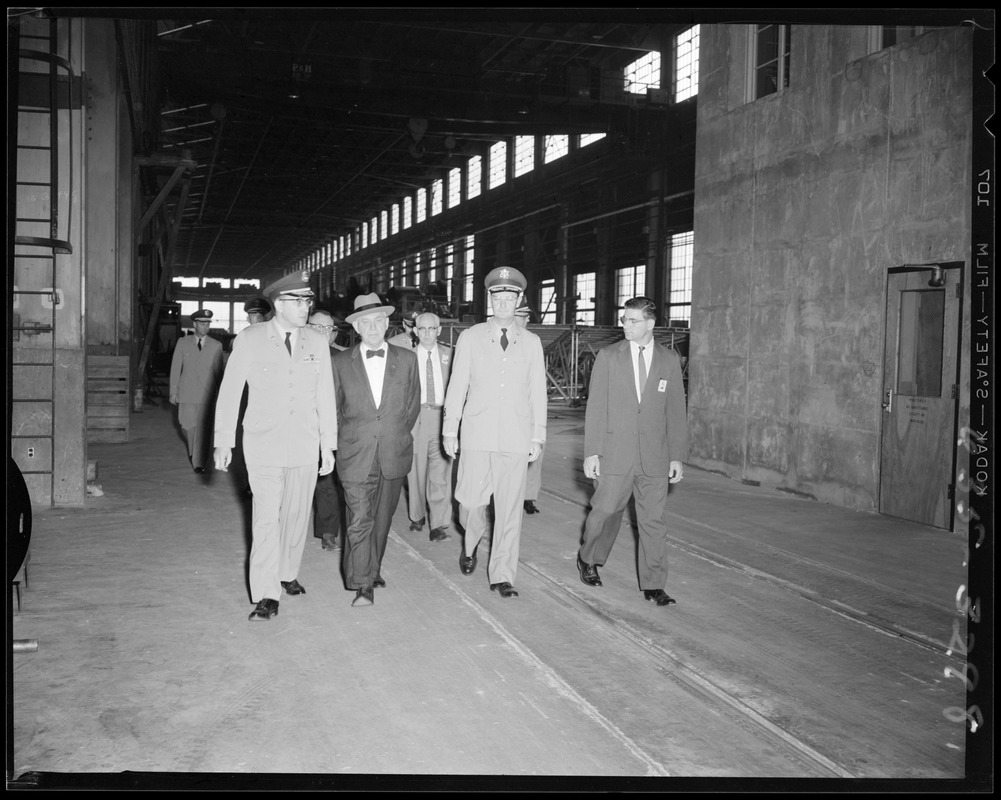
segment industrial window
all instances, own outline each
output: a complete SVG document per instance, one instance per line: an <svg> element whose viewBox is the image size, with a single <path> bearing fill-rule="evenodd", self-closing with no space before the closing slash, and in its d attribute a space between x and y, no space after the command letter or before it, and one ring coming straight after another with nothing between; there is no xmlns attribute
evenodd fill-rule
<svg viewBox="0 0 1001 800"><path fill-rule="evenodd" d="M391 207L391 234L394 235L398 233L400 229L400 205L394 203Z"/></svg>
<svg viewBox="0 0 1001 800"><path fill-rule="evenodd" d="M260 289L260 281L257 279L235 279L233 283L233 288L236 289L247 288Z"/></svg>
<svg viewBox="0 0 1001 800"><path fill-rule="evenodd" d="M467 190L466 195L468 199L479 196L481 192L482 176L482 157L477 155L470 158L467 163Z"/></svg>
<svg viewBox="0 0 1001 800"><path fill-rule="evenodd" d="M475 249L474 251L475 239L474 235L466 237L464 259L465 263L463 273L463 291L462 302L468 303L473 301L475 266Z"/></svg>
<svg viewBox="0 0 1001 800"><path fill-rule="evenodd" d="M515 137L514 150L514 160L513 177L517 177L533 170L535 163L535 137L527 135L520 135Z"/></svg>
<svg viewBox="0 0 1001 800"><path fill-rule="evenodd" d="M437 279L437 249L433 249L429 251L429 264L427 272L427 281L430 283L434 283Z"/></svg>
<svg viewBox="0 0 1001 800"><path fill-rule="evenodd" d="M890 47L921 35L932 28L925 26L871 26L869 30L870 35L869 52L872 53Z"/></svg>
<svg viewBox="0 0 1001 800"><path fill-rule="evenodd" d="M371 237L370 241L373 245L379 241L380 241L380 236L379 217L377 216L372 218L370 222L371 226Z"/></svg>
<svg viewBox="0 0 1001 800"><path fill-rule="evenodd" d="M387 210L383 210L380 214L380 228L381 232L380 236L380 240L384 240L390 235L389 228L389 214Z"/></svg>
<svg viewBox="0 0 1001 800"><path fill-rule="evenodd" d="M412 226L413 199L409 196L403 197L403 207L402 211L403 221L403 228L406 229Z"/></svg>
<svg viewBox="0 0 1001 800"><path fill-rule="evenodd" d="M575 319L578 324L594 325L595 309L595 296L596 272L582 273L575 276L576 312Z"/></svg>
<svg viewBox="0 0 1001 800"><path fill-rule="evenodd" d="M211 327L219 330L230 331L232 323L232 301L216 301L214 302L203 302L200 306L204 309L212 311L213 315L211 322Z"/></svg>
<svg viewBox="0 0 1001 800"><path fill-rule="evenodd" d="M625 301L635 297L645 295L645 263L635 266L616 270L616 309L623 307Z"/></svg>
<svg viewBox="0 0 1001 800"><path fill-rule="evenodd" d="M431 215L433 216L441 213L443 209L443 204L444 182L440 178L433 181L430 188L431 200Z"/></svg>
<svg viewBox="0 0 1001 800"><path fill-rule="evenodd" d="M445 246L445 267L446 293L447 300L451 303L452 297L452 283L454 276L454 247L451 243Z"/></svg>
<svg viewBox="0 0 1001 800"><path fill-rule="evenodd" d="M368 225L364 223L361 227L361 238L360 249L365 249L368 245Z"/></svg>
<svg viewBox="0 0 1001 800"><path fill-rule="evenodd" d="M691 296L694 244L694 236L692 231L672 235L668 255L668 305L665 316L670 326L677 327L689 327L691 314Z"/></svg>
<svg viewBox="0 0 1001 800"><path fill-rule="evenodd" d="M696 95L698 91L699 61L699 42L700 26L696 25L675 37L675 101L679 102Z"/></svg>
<svg viewBox="0 0 1001 800"><path fill-rule="evenodd" d="M452 168L448 174L448 207L453 208L460 204L461 200L461 186L462 174L460 168Z"/></svg>
<svg viewBox="0 0 1001 800"><path fill-rule="evenodd" d="M398 285L403 286L407 285L408 266L408 262L406 258L401 260L398 280L399 280Z"/></svg>
<svg viewBox="0 0 1001 800"><path fill-rule="evenodd" d="M752 101L777 92L788 87L790 82L790 51L791 25L764 24L750 26L750 41L748 49L749 63L748 101Z"/></svg>
<svg viewBox="0 0 1001 800"><path fill-rule="evenodd" d="M488 188L492 189L504 184L507 179L507 141L500 141L491 146L489 152L489 171Z"/></svg>
<svg viewBox="0 0 1001 800"><path fill-rule="evenodd" d="M584 134L579 137L579 147L585 147L605 137L606 133L599 133L595 134Z"/></svg>
<svg viewBox="0 0 1001 800"><path fill-rule="evenodd" d="M417 190L416 195L415 222L420 223L424 221L426 217L427 207L426 189L422 188Z"/></svg>
<svg viewBox="0 0 1001 800"><path fill-rule="evenodd" d="M661 66L661 57L659 52L654 51L649 53L628 65L624 68L624 87L626 92L636 94L646 94L647 90L660 88Z"/></svg>
<svg viewBox="0 0 1001 800"><path fill-rule="evenodd" d="M541 281L539 299L540 306L537 310L540 316L541 324L557 324L557 316L555 298L556 292L554 279Z"/></svg>
<svg viewBox="0 0 1001 800"><path fill-rule="evenodd" d="M415 286L419 286L422 267L421 266L422 258L419 252L414 257L413 268L408 276L409 280L407 285Z"/></svg>
<svg viewBox="0 0 1001 800"><path fill-rule="evenodd" d="M549 163L569 153L569 135L547 135L544 139L544 163Z"/></svg>
<svg viewBox="0 0 1001 800"><path fill-rule="evenodd" d="M181 286L185 288L199 288L200 284L200 279L196 277L181 277L174 279L174 282L180 283ZM197 311L197 308L193 309Z"/></svg>

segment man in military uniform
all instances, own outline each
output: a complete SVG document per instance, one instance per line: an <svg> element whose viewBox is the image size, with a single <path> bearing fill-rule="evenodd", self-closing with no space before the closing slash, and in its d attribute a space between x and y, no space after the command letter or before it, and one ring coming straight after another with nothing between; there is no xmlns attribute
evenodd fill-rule
<svg viewBox="0 0 1001 800"><path fill-rule="evenodd" d="M267 620L277 613L282 589L292 596L306 593L297 579L303 553L317 474L326 475L333 471L337 436L336 408L329 347L325 336L305 326L314 294L310 288L308 271L283 277L270 288L275 314L268 322L247 327L234 341L233 352L227 364L217 402L215 464L222 471L230 466L243 387L248 386L247 406L243 421L243 450L253 497L253 542L250 557L251 600L257 604L249 619Z"/></svg>
<svg viewBox="0 0 1001 800"><path fill-rule="evenodd" d="M514 321L516 306L528 282L519 270L503 266L489 272L485 281L493 311L493 317L464 331L457 340L451 375L446 393L442 440L446 454L454 459L460 447L458 435L461 423L461 452L455 496L460 505L460 522L464 529L464 546L460 558L460 572L471 575L477 564L476 549L483 536L487 535L487 508L493 496L494 522L488 567L489 587L505 598L519 596L513 585L517 571L527 466L538 458L545 440L547 404L543 349L538 335L520 328Z"/></svg>
<svg viewBox="0 0 1001 800"><path fill-rule="evenodd" d="M213 313L209 310L201 309L190 315L196 333L178 340L172 358L169 385L169 401L178 407L178 420L186 439L190 461L196 473L204 473L211 445L212 412L215 395L223 369L223 349L221 344L209 335Z"/></svg>
<svg viewBox="0 0 1001 800"><path fill-rule="evenodd" d="M453 460L446 457L442 449L441 434L445 391L451 370L452 348L437 340L441 329L439 316L426 311L416 318L415 329L420 342L413 352L417 355L421 388L421 410L413 431L414 443L413 465L408 476L408 511L411 522L411 530L422 530L426 513L430 519L430 540L435 542L448 540L452 517L452 474Z"/></svg>
<svg viewBox="0 0 1001 800"><path fill-rule="evenodd" d="M266 298L260 297L251 300L244 304L244 310L247 315L247 320L250 325L257 324L266 320L267 316L272 310L271 305Z"/></svg>

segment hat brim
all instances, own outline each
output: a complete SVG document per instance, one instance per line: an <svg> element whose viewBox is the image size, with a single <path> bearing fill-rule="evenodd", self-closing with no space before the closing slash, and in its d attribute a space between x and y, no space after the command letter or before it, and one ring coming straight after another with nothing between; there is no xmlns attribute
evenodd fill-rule
<svg viewBox="0 0 1001 800"><path fill-rule="evenodd" d="M363 317L379 313L385 313L387 317L392 315L395 311L395 307L391 306L379 306L362 309L346 316L345 321L349 324Z"/></svg>
<svg viewBox="0 0 1001 800"><path fill-rule="evenodd" d="M521 287L513 284L495 284L488 289L488 292L492 294L498 292L506 291L519 293L525 290Z"/></svg>

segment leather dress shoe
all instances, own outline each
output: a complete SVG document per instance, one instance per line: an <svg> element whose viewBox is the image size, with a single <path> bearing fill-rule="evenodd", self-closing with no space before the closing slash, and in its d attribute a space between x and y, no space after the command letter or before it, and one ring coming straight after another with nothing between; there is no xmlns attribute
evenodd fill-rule
<svg viewBox="0 0 1001 800"><path fill-rule="evenodd" d="M464 556L464 552L460 553L459 564L462 574L467 575L471 575L474 571L477 564L477 559L475 549L473 555L469 557Z"/></svg>
<svg viewBox="0 0 1001 800"><path fill-rule="evenodd" d="M295 579L291 581L282 581L281 584L287 594L292 595L306 594L306 591L302 585Z"/></svg>
<svg viewBox="0 0 1001 800"><path fill-rule="evenodd" d="M664 606L677 603L675 599L666 594L664 590L658 589L656 590L644 590L643 593L646 600L654 602L659 606Z"/></svg>
<svg viewBox="0 0 1001 800"><path fill-rule="evenodd" d="M255 608L249 616L249 620L270 620L270 617L278 615L279 601L271 599L263 599L257 603Z"/></svg>
<svg viewBox="0 0 1001 800"><path fill-rule="evenodd" d="M491 584L490 587L491 591L497 591L501 597L506 598L515 597L519 596L518 593L509 582L500 582L502 583Z"/></svg>
<svg viewBox="0 0 1001 800"><path fill-rule="evenodd" d="M352 602L352 606L369 606L374 604L374 591L372 586L366 586L357 590L356 597Z"/></svg>
<svg viewBox="0 0 1001 800"><path fill-rule="evenodd" d="M449 540L451 538L447 527L442 526L431 530L429 535L430 541L437 542Z"/></svg>
<svg viewBox="0 0 1001 800"><path fill-rule="evenodd" d="M385 588L387 584L385 580L381 577L377 577L373 582L373 587L380 588Z"/></svg>
<svg viewBox="0 0 1001 800"><path fill-rule="evenodd" d="M540 513L540 509L536 505L535 501L531 500L525 500L523 506L524 504L524 511L529 514L533 514Z"/></svg>
<svg viewBox="0 0 1001 800"><path fill-rule="evenodd" d="M410 523L410 531L422 531L426 518L422 518L422 519L418 521L414 521Z"/></svg>
<svg viewBox="0 0 1001 800"><path fill-rule="evenodd" d="M589 564L583 561L578 552L577 559L577 564L582 582L589 586L596 587L604 586L603 585L598 573L596 564Z"/></svg>
<svg viewBox="0 0 1001 800"><path fill-rule="evenodd" d="M205 469L202 467L194 467L194 472L198 474L202 474L205 473Z"/></svg>

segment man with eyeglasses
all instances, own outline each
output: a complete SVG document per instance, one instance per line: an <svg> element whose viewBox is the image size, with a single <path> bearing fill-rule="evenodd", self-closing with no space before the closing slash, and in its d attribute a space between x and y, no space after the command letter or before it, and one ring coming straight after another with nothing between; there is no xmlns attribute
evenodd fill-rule
<svg viewBox="0 0 1001 800"><path fill-rule="evenodd" d="M336 470L326 475L318 476L314 493L314 537L320 538L322 550L340 554L342 549L343 527L343 499ZM336 343L338 333L335 319L328 311L317 309L310 315L307 325L324 336L328 343L331 359L339 352L347 349Z"/></svg>
<svg viewBox="0 0 1001 800"><path fill-rule="evenodd" d="M411 522L410 530L421 531L427 515L430 521L430 541L438 542L450 539L449 529L452 523L452 466L454 462L443 453L441 437L444 397L451 369L452 353L451 348L437 340L441 329L439 316L426 311L416 318L415 329L420 343L413 351L417 356L420 381L421 403L419 416L413 430L414 452L412 467L408 475L408 511Z"/></svg>
<svg viewBox="0 0 1001 800"><path fill-rule="evenodd" d="M494 520L487 571L491 590L506 598L519 596L514 587L517 571L527 468L541 453L546 433L547 399L543 349L539 336L515 324L515 309L528 283L521 271L504 265L489 272L485 280L494 316L462 332L457 340L453 365L445 400L443 443L446 454L453 459L460 449L459 431L461 423L461 450L455 495L460 504L460 523L464 529L463 549L458 560L462 574L472 575L477 563L476 549L482 538L488 535L488 506L493 496Z"/></svg>
<svg viewBox="0 0 1001 800"><path fill-rule="evenodd" d="M594 490L576 563L583 583L593 587L603 586L596 567L605 564L619 531L623 514L631 496L635 501L639 534L638 583L645 599L663 607L677 602L665 592L668 570L664 513L670 484L677 484L683 477L683 463L688 457L688 422L681 364L678 353L654 341L653 333L658 312L655 303L643 296L626 301L621 319L625 340L599 350L592 369L585 414L584 474L594 481Z"/></svg>
<svg viewBox="0 0 1001 800"><path fill-rule="evenodd" d="M270 289L274 310L273 319L247 328L234 340L233 352L227 364L217 402L215 433L215 467L225 471L231 464L241 400L245 385L248 389L242 439L244 458L253 498L252 525L253 538L249 569L251 600L257 604L249 620L268 620L277 613L282 590L292 597L306 593L298 578L317 476L332 473L338 437L335 394L327 338L306 325L314 294L309 285L309 273L304 271L281 278Z"/></svg>
<svg viewBox="0 0 1001 800"><path fill-rule="evenodd" d="M361 338L357 344L333 357L333 368L339 432L338 473L345 501L346 525L342 564L345 586L356 592L352 607L371 606L374 602L374 589L387 586L381 570L389 532L403 486L413 460L413 428L420 409L420 388L417 359L412 350L388 344L385 339L394 306L384 305L377 293L355 297L353 313L346 318Z"/></svg>

